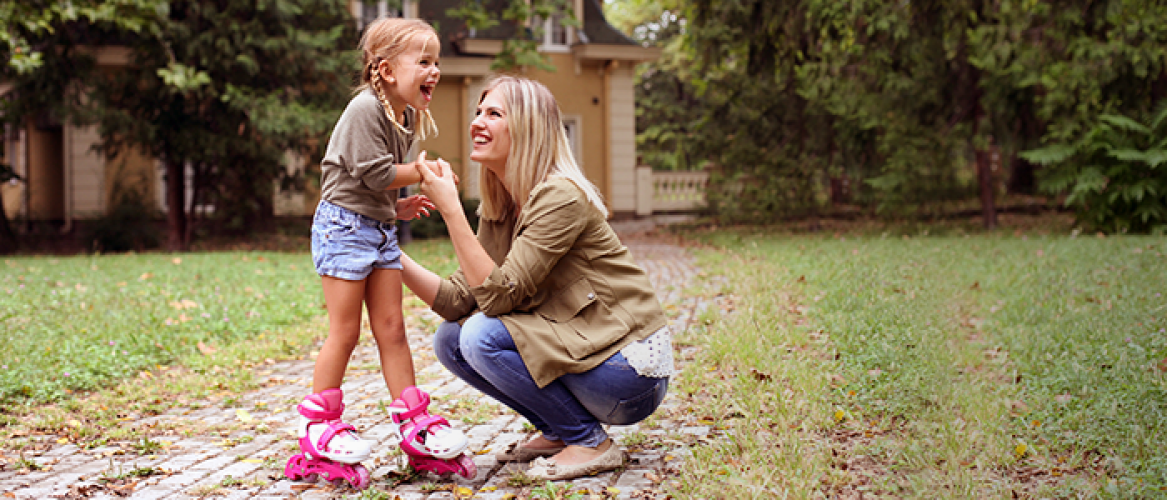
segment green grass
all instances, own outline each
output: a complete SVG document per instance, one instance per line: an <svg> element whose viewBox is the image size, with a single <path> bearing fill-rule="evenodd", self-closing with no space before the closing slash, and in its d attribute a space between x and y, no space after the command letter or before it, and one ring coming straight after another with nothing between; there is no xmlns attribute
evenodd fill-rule
<svg viewBox="0 0 1167 500"><path fill-rule="evenodd" d="M276 360L302 358L328 332L319 281L307 252L236 251L175 254L137 254L59 257L10 257L0 260L0 330L5 347L0 362L0 448L16 450L35 445L42 434L56 434L85 447L115 441L151 443L148 432L166 432L165 428L143 429L118 425L127 418L160 413L175 405L200 405L199 399L214 395L227 403L233 395L257 388L263 381L260 368ZM452 249L442 241L418 241L405 248L416 259L444 274L455 268ZM209 430L169 429L186 433Z"/></svg>
<svg viewBox="0 0 1167 500"><path fill-rule="evenodd" d="M669 390L680 405L670 418L689 418L685 425L710 425L719 432L711 441L678 433L669 439L690 444L692 452L662 486L674 498L804 498L868 496L910 498L1167 498L1167 372L1167 240L1161 237L1101 237L1051 233L1033 227L982 234L973 227L914 226L905 230L835 228L824 222L818 235L742 230L690 231L703 273L684 292L705 295L711 305L676 343L700 348ZM118 441L136 454L170 445L149 433L208 433L222 429L129 429L122 420L258 388L257 373L272 360L304 357L326 331L318 283L307 254L242 251L212 253L8 258L0 262L0 320L8 347L0 357L0 448L18 452L53 434L84 447ZM406 251L444 275L454 269L453 253L446 241L419 241Z"/></svg>
<svg viewBox="0 0 1167 500"><path fill-rule="evenodd" d="M1161 237L1100 237L1003 232L993 235L963 235L957 230L943 236L758 234L747 231L722 231L696 235L713 246L699 253L705 275L727 278L706 282L704 293L720 297L730 316L705 315L705 326L691 330L682 340L705 348L673 391L725 432L722 438L696 448L673 487L680 498L802 498L858 495L928 498L1084 497L1129 498L1167 496L1167 317L1167 240Z"/></svg>
<svg viewBox="0 0 1167 500"><path fill-rule="evenodd" d="M0 262L0 328L6 348L0 354L0 407L61 400L71 392L97 389L120 379L243 341L258 340L325 314L318 278L307 253L235 251L179 254L136 254L59 257L9 257ZM433 242L419 242L408 248L450 270L452 258ZM288 344L287 351L296 353L306 346Z"/></svg>
<svg viewBox="0 0 1167 500"><path fill-rule="evenodd" d="M7 347L0 355L0 404L32 403L61 400L69 391L91 390L160 365L167 365L198 352L200 342L206 350L261 336L322 314L322 297L308 255L265 252L4 258L0 285L0 319Z"/></svg>

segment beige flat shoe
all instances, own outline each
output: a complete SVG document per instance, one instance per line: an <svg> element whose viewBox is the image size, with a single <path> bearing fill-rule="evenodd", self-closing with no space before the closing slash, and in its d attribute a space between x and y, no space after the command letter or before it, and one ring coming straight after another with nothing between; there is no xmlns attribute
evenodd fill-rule
<svg viewBox="0 0 1167 500"><path fill-rule="evenodd" d="M527 462L540 457L545 457L554 455L566 448L566 445L550 448L530 448L526 447L521 443L515 443L507 452L499 453L494 456L500 462Z"/></svg>
<svg viewBox="0 0 1167 500"><path fill-rule="evenodd" d="M528 476L535 479L552 480L562 480L588 476L622 467L625 462L625 452L613 442L610 447L601 455L583 464L571 465L561 465L549 458L536 458L527 472Z"/></svg>

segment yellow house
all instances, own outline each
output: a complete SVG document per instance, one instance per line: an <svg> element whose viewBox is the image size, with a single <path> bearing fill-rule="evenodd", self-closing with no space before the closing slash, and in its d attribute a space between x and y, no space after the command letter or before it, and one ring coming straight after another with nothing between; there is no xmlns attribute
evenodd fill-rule
<svg viewBox="0 0 1167 500"><path fill-rule="evenodd" d="M565 118L564 125L587 176L601 189L614 217L633 216L637 210L634 80L636 63L657 58L660 49L641 47L613 28L604 17L600 0L572 0L572 8L581 28L565 27L553 20L544 20L539 49L556 69L552 72L530 69L523 74L543 82L556 95ZM3 160L28 182L0 186L7 216L68 231L79 221L103 216L109 208L116 183L136 185L162 210L165 206L160 167L154 159L132 154L108 161L90 149L99 139L94 128L54 122L42 117L30 117L23 126L4 131ZM422 18L434 24L442 36L442 79L435 92L431 110L441 134L421 145L423 149L450 162L459 171L467 197L477 197L478 166L468 160L471 145L468 130L481 89L491 75L490 65L503 46L503 40L514 36L515 27L503 25L480 33L467 29L461 20L446 15L448 9L458 6L463 0L350 1L350 7L360 26L382 15ZM311 215L316 202L314 193L282 193L275 200L277 215ZM104 47L94 51L99 67L113 68L129 64L127 48ZM508 0L486 0L487 6L501 9ZM289 169L303 167L301 159L289 158ZM0 83L0 95L8 90Z"/></svg>

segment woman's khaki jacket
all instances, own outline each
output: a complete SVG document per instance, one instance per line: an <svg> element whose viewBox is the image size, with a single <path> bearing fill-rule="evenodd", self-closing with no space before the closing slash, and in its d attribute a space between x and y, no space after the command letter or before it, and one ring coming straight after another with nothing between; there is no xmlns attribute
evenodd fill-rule
<svg viewBox="0 0 1167 500"><path fill-rule="evenodd" d="M481 220L477 238L497 265L481 286L469 287L461 270L442 281L432 309L448 321L459 321L479 310L504 322L535 382L542 388L565 373L581 373L592 369L633 341L644 339L668 324L662 308L646 273L639 267L599 210L588 201L584 193L570 180L555 177L536 186L518 217L500 221Z"/></svg>

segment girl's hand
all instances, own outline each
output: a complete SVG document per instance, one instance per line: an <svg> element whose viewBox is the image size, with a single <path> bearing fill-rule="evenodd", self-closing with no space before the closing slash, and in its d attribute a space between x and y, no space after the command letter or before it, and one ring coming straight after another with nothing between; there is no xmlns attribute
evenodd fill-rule
<svg viewBox="0 0 1167 500"><path fill-rule="evenodd" d="M427 196L418 194L404 198L398 199L396 205L397 219L405 221L411 220L416 218L430 215L430 211L437 208Z"/></svg>
<svg viewBox="0 0 1167 500"><path fill-rule="evenodd" d="M420 174L423 169L427 169L436 174L441 175L441 171L438 162L446 163L449 168L449 164L440 158L436 160L427 160L427 151L421 151L418 158L414 163L414 167ZM455 186L460 183L459 178L455 172L453 176Z"/></svg>
<svg viewBox="0 0 1167 500"><path fill-rule="evenodd" d="M425 166L418 169L422 178L420 185L422 193L430 198L439 211L446 212L459 209L461 201L457 191L457 177L453 172L448 162L440 159L435 161L427 161Z"/></svg>

